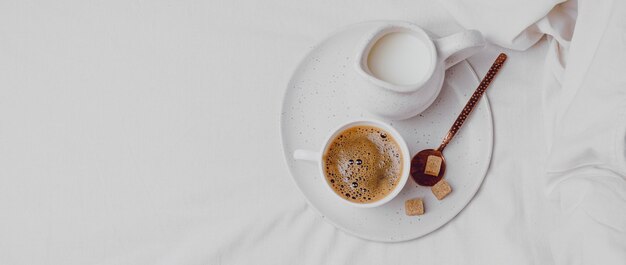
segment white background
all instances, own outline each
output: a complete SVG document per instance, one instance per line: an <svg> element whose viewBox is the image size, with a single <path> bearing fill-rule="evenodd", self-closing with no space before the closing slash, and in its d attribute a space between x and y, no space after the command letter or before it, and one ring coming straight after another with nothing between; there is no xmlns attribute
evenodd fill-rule
<svg viewBox="0 0 626 265"><path fill-rule="evenodd" d="M525 53L509 52L509 61L488 92L494 116L495 135L493 161L481 190L467 208L445 227L419 240L397 244L374 243L354 238L327 224L310 209L290 179L282 153L278 129L281 100L292 70L311 47L339 27L367 20L394 19L411 21L443 36L461 30L443 8L431 1L217 1L63 1L0 1L0 264L359 264L404 263L543 264L551 259L545 234L554 217L540 187L545 150L540 103L543 58L547 50L544 40ZM501 49L491 47L469 60L481 77Z"/></svg>

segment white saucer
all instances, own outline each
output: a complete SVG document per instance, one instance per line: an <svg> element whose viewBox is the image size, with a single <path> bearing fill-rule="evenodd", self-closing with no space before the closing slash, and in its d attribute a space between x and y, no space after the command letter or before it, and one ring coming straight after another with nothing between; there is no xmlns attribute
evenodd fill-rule
<svg viewBox="0 0 626 265"><path fill-rule="evenodd" d="M309 203L325 220L346 232L362 238L375 241L396 242L418 238L437 229L451 220L468 204L480 187L490 163L493 143L493 125L488 99L484 97L444 153L447 164L445 177L454 191L442 201L438 201L427 187L418 186L411 178L396 199L380 207L368 209L360 209L336 203L336 199L326 187L316 165L305 161L297 161L292 158L293 151L300 148L319 150L326 136L339 125L359 118L370 118L384 121L397 129L405 139L412 155L423 149L437 147L479 82L470 65L464 61L448 70L442 91L435 103L423 113L410 119L401 121L387 121L364 111L350 101L348 89L359 78L354 69L355 46L368 31L382 22L368 22L347 27L324 40L303 59L291 78L284 97L281 116L281 133L285 157L293 179ZM416 197L423 197L426 213L421 216L406 216L404 212L404 201Z"/></svg>

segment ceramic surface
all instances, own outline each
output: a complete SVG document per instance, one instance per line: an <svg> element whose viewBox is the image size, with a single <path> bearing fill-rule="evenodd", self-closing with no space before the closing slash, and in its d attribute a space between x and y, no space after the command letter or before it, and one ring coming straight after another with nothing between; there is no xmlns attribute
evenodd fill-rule
<svg viewBox="0 0 626 265"><path fill-rule="evenodd" d="M403 190L392 200L383 206L365 209L337 203L336 198L329 196L319 173L318 164L296 160L291 156L296 149L319 149L324 143L328 135L340 125L359 119L380 119L364 110L351 99L354 88L362 78L354 70L355 59L354 48L365 35L385 22L369 22L351 26L339 31L320 43L304 57L292 76L285 93L281 115L281 135L285 157L294 182L310 205L325 220L346 232L368 240L394 242L414 239L430 233L453 219L471 200L480 187L490 163L493 141L492 118L487 98L484 96L462 129L446 149L447 168L445 177L454 191L442 201L438 201L427 187L418 186L412 179L408 180ZM475 74L467 62L461 62L447 71L442 91L431 106L419 115L402 121L382 120L397 129L407 143L411 156L423 149L437 147L479 82ZM404 212L404 201L416 197L423 197L427 213L421 216L406 216Z"/></svg>
<svg viewBox="0 0 626 265"><path fill-rule="evenodd" d="M445 70L479 51L486 44L480 32L473 30L468 30L441 38L435 38L418 26L407 22L397 21L381 22L381 23L365 33L363 38L356 46L355 70L363 79L358 81L359 85L353 87L354 100L358 105L372 113L388 119L400 120L412 117L420 113L432 104L440 92L443 82ZM370 51L377 41L388 34L398 32L410 34L422 42L429 55L422 62L427 65L423 79L413 84L400 85L394 84L378 78L371 72L368 66L368 57ZM405 66L395 66L401 68Z"/></svg>

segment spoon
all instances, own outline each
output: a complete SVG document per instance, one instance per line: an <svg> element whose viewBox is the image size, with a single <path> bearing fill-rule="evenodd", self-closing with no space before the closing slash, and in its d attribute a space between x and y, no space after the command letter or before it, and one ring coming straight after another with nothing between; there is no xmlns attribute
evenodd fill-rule
<svg viewBox="0 0 626 265"><path fill-rule="evenodd" d="M467 103L442 141L441 145L436 149L426 149L419 152L412 158L410 172L411 176L419 185L426 186L432 186L441 180L445 172L446 166L445 159L442 152L459 130L480 99L507 58L507 54L501 53L496 59L487 73Z"/></svg>

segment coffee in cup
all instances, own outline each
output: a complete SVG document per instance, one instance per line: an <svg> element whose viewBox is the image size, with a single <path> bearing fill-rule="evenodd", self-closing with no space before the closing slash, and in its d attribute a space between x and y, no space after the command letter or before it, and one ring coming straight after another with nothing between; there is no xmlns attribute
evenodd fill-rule
<svg viewBox="0 0 626 265"><path fill-rule="evenodd" d="M409 178L410 164L410 154L406 143L396 129L385 123L373 120L363 120L346 123L332 131L324 141L319 152L303 149L294 150L293 157L297 160L307 160L317 163L323 184L328 190L329 194L348 205L360 208L371 208L380 206L390 201L399 194Z"/></svg>
<svg viewBox="0 0 626 265"><path fill-rule="evenodd" d="M377 201L387 196L396 188L402 175L404 157L399 145L390 133L378 127L363 125L348 128L340 132L332 139L324 153L323 158L324 175L334 192L345 199L354 203L369 203Z"/></svg>

